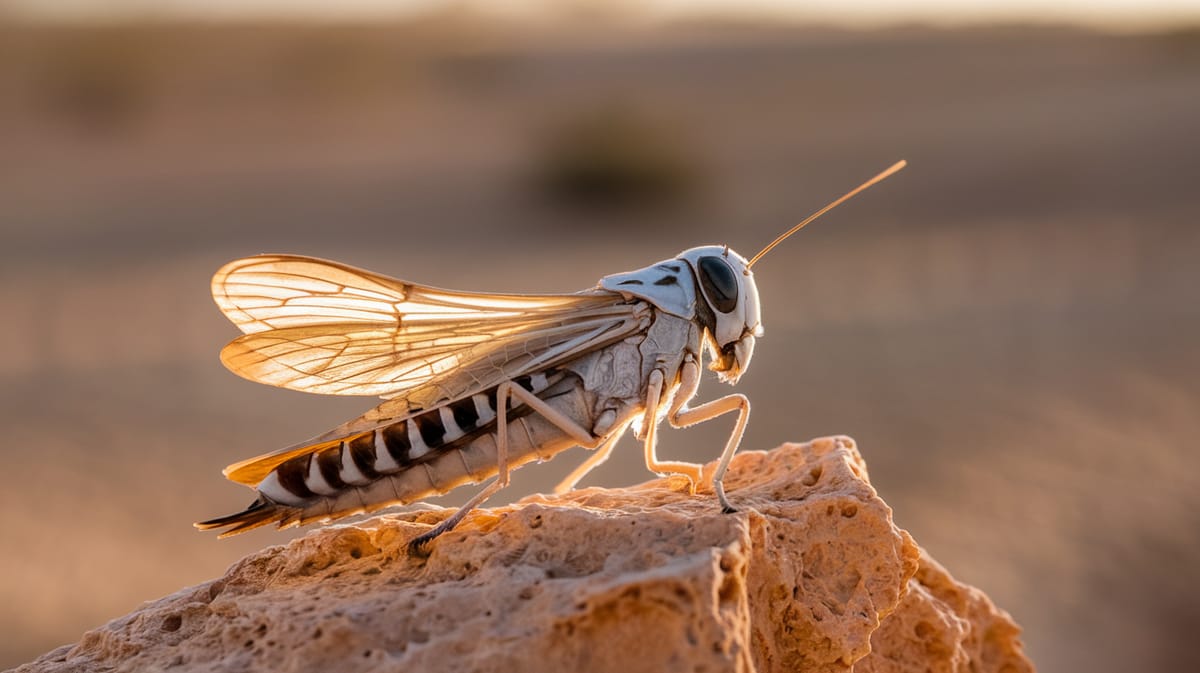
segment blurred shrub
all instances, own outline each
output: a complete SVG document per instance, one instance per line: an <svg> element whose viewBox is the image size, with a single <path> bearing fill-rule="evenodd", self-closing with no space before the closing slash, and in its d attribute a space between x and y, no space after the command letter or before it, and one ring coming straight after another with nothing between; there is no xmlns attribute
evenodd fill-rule
<svg viewBox="0 0 1200 673"><path fill-rule="evenodd" d="M1193 62L1200 58L1200 26L1182 26L1162 33L1158 36L1160 44L1170 56L1185 62Z"/></svg>
<svg viewBox="0 0 1200 673"><path fill-rule="evenodd" d="M155 56L160 50L144 30L114 28L68 29L48 35L45 58L41 60L41 69L33 83L35 90L34 97L42 112L66 122L84 131L106 133L123 130L137 123L145 113L150 102Z"/></svg>
<svg viewBox="0 0 1200 673"><path fill-rule="evenodd" d="M627 210L671 207L681 205L695 194L699 172L698 163L677 130L658 124L629 110L607 109L583 115L559 124L548 133L535 159L534 182L537 194L554 204L589 210Z"/></svg>

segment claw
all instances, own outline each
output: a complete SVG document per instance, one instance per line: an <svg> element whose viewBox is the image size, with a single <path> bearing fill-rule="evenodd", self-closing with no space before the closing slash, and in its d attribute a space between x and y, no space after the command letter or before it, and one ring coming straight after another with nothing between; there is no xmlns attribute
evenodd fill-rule
<svg viewBox="0 0 1200 673"><path fill-rule="evenodd" d="M421 558L427 558L430 556L430 552L426 547L427 541L417 540L412 540L407 547L408 555L412 557Z"/></svg>
<svg viewBox="0 0 1200 673"><path fill-rule="evenodd" d="M431 542L442 532L436 526L435 528L414 538L408 543L407 548L409 555L422 558L429 558L431 551L429 547Z"/></svg>
<svg viewBox="0 0 1200 673"><path fill-rule="evenodd" d="M686 474L681 472L676 472L672 473L663 473L659 475L668 479L672 489L678 480L683 480L686 484L689 495L696 495L697 491L697 480Z"/></svg>
<svg viewBox="0 0 1200 673"><path fill-rule="evenodd" d="M713 485L715 491L719 502L721 505L722 513L727 514L735 513L738 511L729 501L725 493L724 487L722 482L718 480L714 480Z"/></svg>

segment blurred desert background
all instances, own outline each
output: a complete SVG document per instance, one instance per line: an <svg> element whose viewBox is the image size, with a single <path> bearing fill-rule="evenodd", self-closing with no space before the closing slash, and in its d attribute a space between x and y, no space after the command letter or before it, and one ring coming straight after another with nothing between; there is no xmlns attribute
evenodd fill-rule
<svg viewBox="0 0 1200 673"><path fill-rule="evenodd" d="M209 276L229 259L262 252L292 252L331 258L426 284L468 290L570 292L699 244L726 243L748 256L789 225L902 157L910 167L809 227L756 266L767 332L740 387L754 401L745 450L840 433L855 436L896 519L960 579L982 588L1024 627L1028 652L1043 671L1197 670L1200 585L1200 29L1188 23L1078 25L897 22L867 25L716 15L634 18L583 2L535 19L444 5L402 17L201 19L125 16L79 22L20 10L0 12L0 416L4 486L0 491L0 668L23 663L146 601L214 576L242 555L297 534L259 531L224 542L191 529L191 522L241 509L253 495L221 477L223 465L315 435L374 405L371 399L313 397L249 383L223 370L216 353L236 333L209 298ZM694 430L664 432L661 454L702 461L716 458L731 423L721 420ZM499 503L551 486L586 455L581 450L521 470ZM583 485L626 485L648 478L633 440ZM700 393L707 400L727 390L711 376Z"/></svg>

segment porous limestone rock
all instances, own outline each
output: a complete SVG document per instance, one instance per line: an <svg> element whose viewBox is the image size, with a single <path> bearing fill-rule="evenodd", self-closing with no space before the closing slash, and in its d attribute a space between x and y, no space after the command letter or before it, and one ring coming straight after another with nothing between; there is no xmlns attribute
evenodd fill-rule
<svg viewBox="0 0 1200 673"><path fill-rule="evenodd" d="M449 513L441 510L379 516L358 524L319 528L298 540L248 556L218 579L156 601L84 635L79 644L63 647L17 669L20 673L82 671L459 672L476 671L696 671L954 671L1021 673L1034 670L1022 652L1018 627L980 592L956 582L891 521L891 511L870 486L862 459L850 438L834 437L736 456L725 483L739 513L722 514L710 490L693 497L678 479L660 479L627 489L586 488L563 496L533 496L514 505L475 512L455 530L437 540L427 558L408 555L406 542Z"/></svg>

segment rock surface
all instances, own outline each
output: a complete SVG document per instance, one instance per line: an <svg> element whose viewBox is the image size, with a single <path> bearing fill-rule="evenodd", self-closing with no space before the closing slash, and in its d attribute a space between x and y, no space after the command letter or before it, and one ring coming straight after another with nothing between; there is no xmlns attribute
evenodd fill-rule
<svg viewBox="0 0 1200 673"><path fill-rule="evenodd" d="M1019 673L1034 669L1023 653L1016 624L977 590L956 582L891 521L891 511L870 486L862 459L849 437L834 437L736 456L725 483L740 513L723 516L709 491L691 497L679 480L660 479L627 489L585 489L562 496L533 496L511 506L479 511L435 543L428 558L408 556L405 542L450 512L439 510L380 516L358 524L320 528L285 546L268 548L233 565L224 577L155 601L17 669L20 673L82 671L422 671L708 671L955 671Z"/></svg>

